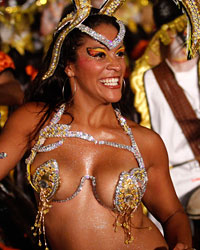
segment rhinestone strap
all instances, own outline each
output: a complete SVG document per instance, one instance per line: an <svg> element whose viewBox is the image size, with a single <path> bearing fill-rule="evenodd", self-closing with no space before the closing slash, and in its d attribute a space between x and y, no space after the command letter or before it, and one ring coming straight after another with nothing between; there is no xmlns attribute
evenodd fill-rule
<svg viewBox="0 0 200 250"><path fill-rule="evenodd" d="M42 146L38 148L37 152L48 152L53 150L57 148L62 145L63 145L64 141L64 139L60 140L58 142L50 144L46 146Z"/></svg>
<svg viewBox="0 0 200 250"><path fill-rule="evenodd" d="M111 16L126 0L107 0L103 5L100 11L99 10L99 14L103 14Z"/></svg>
<svg viewBox="0 0 200 250"><path fill-rule="evenodd" d="M53 125L58 123L60 120L65 110L66 105L64 104L62 104L59 109L51 120L49 125Z"/></svg>
<svg viewBox="0 0 200 250"><path fill-rule="evenodd" d="M81 191L86 180L90 180L92 181L92 185L95 191L94 193L96 193L96 178L94 176L86 175L82 177L80 181L80 183L78 187L74 193L69 197L65 198L67 199L58 200L54 199L51 201L59 203L65 202L71 200L77 196L80 192Z"/></svg>
<svg viewBox="0 0 200 250"><path fill-rule="evenodd" d="M113 142L101 140L99 141L97 140L92 136L88 134L83 132L77 131L60 130L61 125L60 127L59 124L55 127L57 128L53 128L54 132L53 134L51 133L46 134L45 137L46 138L58 137L77 138L91 142L92 142L95 144L102 145L106 145L111 146L117 148L125 149L133 153L134 153L134 149L130 146ZM46 146L42 148L43 152L45 152L45 148L48 148L48 151L52 150L55 148L50 149L51 146ZM61 144L60 140L59 142L55 143L58 147L58 144L62 145ZM41 152L41 148L36 151ZM59 130L55 130L58 129L60 129ZM49 132L51 131L50 129ZM52 143L51 145L53 145Z"/></svg>
<svg viewBox="0 0 200 250"><path fill-rule="evenodd" d="M32 149L32 157L29 157L26 161L26 163L32 163L36 152L48 152L55 149L63 144L64 140L63 139L51 144L46 146L42 146L47 138L59 137L62 138L77 138L89 141L99 145L105 145L113 147L127 150L133 153L140 167L144 168L144 163L132 133L132 131L128 126L126 122L125 118L122 117L120 111L117 109L115 110L116 116L120 124L120 125L130 138L131 142L131 146L104 140L97 140L92 136L86 133L79 131L70 131L71 126L70 125L62 124L54 124L59 121L64 111L64 105L62 105L61 108L55 115L51 121L50 125L47 126L43 129L40 132L39 140L38 141Z"/></svg>
<svg viewBox="0 0 200 250"><path fill-rule="evenodd" d="M131 142L131 146L104 140L97 140L92 136L88 134L81 131L70 131L71 126L64 124L56 124L53 126L47 126L43 129L41 130L40 134L41 140L40 138L40 143L35 145L33 149L38 152L45 152L50 151L62 145L64 141L62 140L50 145L42 147L42 141L44 144L44 141L48 138L62 137L67 138L77 138L92 142L95 144L101 145L105 145L113 147L127 150L133 153L140 167L144 168L144 163L132 133L132 131L128 126L125 119L121 116L121 114L119 110L115 110L116 116L121 126L130 138Z"/></svg>
<svg viewBox="0 0 200 250"><path fill-rule="evenodd" d="M125 118L123 117L118 109L115 110L116 116L118 120L120 125L126 133L130 138L131 142L131 146L103 140L98 141L92 136L86 133L79 131L70 131L71 126L64 124L55 124L60 121L62 115L65 109L64 103L59 110L55 115L51 121L50 124L40 131L39 139L32 149L30 156L26 159L27 169L27 177L31 185L32 185L31 181L30 166L34 160L35 156L36 156L37 152L48 152L55 149L59 147L64 144L64 139L62 139L54 143L48 145L42 146L47 138L75 138L83 139L98 145L105 145L121 149L127 150L134 154L140 168L145 169L144 163L136 143L131 130L127 124Z"/></svg>
<svg viewBox="0 0 200 250"><path fill-rule="evenodd" d="M132 152L133 152L136 159L138 163L139 167L144 168L145 168L142 156L141 155L138 147L136 143L131 129L128 125L125 118L121 115L121 113L119 109L115 109L116 116L121 126L124 130L129 136L131 140L132 148Z"/></svg>

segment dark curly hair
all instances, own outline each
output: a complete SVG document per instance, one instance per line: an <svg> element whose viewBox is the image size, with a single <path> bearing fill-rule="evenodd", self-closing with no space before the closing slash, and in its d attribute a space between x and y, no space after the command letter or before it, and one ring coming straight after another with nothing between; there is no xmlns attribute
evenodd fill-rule
<svg viewBox="0 0 200 250"><path fill-rule="evenodd" d="M58 34L54 37L52 42L43 61L41 69L33 82L28 89L25 96L25 102L34 102L38 103L41 102L45 104L43 109L40 111L45 113L44 114L33 134L33 138L38 132L49 118L53 112L59 108L61 104L65 103L70 105L72 98L72 93L68 77L65 72L65 68L68 62L75 62L77 58L77 49L83 44L84 38L88 35L75 28L66 37L64 41L62 46L58 63L56 70L52 76L44 80L42 78L48 69L51 58L54 45L58 36ZM109 24L114 26L119 32L119 26L117 22L115 17L106 15L91 14L86 20L82 23L93 29L101 24Z"/></svg>

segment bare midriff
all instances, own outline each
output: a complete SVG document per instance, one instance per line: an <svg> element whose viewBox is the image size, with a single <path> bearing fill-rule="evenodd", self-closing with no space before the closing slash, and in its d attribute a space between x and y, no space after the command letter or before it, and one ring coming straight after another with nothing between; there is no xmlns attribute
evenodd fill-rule
<svg viewBox="0 0 200 250"><path fill-rule="evenodd" d="M141 227L141 229L132 228L132 232L134 239L132 243L127 245L124 242L124 232L119 226L115 233L113 225L115 220L115 216L113 212L110 211L98 204L93 195L93 194L87 190L90 189L89 185L85 185L80 195L68 203L54 204L46 218L46 229L49 242L53 250L75 250L79 249L84 250L122 250L127 249L136 250L154 250L158 248L167 249L167 245L162 235L152 222L143 214L141 206L134 214L132 220L133 225L136 227Z"/></svg>

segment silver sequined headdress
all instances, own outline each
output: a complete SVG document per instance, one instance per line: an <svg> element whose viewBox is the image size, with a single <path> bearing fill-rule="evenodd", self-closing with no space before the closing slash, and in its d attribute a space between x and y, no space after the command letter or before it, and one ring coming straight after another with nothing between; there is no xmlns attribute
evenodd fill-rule
<svg viewBox="0 0 200 250"><path fill-rule="evenodd" d="M51 60L50 65L47 71L44 75L42 79L44 80L52 76L56 69L58 63L63 42L66 37L69 33L71 31L75 28L77 28L83 32L89 35L96 40L100 42L110 49L115 47L123 40L125 33L125 28L122 22L118 20L116 21L119 25L119 32L116 38L112 42L100 34L96 32L92 29L82 24L82 22L89 16L92 7L91 0L73 0L74 4L76 8L75 12L69 14L64 18L62 20L55 31L55 34L60 33L58 36L54 46ZM112 16L115 11L126 1L124 0L106 0L103 5L99 10L98 14L102 14Z"/></svg>

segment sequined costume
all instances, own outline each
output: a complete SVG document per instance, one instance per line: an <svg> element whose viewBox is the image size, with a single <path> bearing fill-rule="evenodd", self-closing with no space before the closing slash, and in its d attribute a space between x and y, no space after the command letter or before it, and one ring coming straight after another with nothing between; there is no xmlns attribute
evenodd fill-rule
<svg viewBox="0 0 200 250"><path fill-rule="evenodd" d="M116 218L115 227L120 226L124 229L125 235L125 244L132 242L133 238L131 234L131 214L137 209L140 204L146 188L147 180L147 175L143 160L135 141L131 130L128 126L125 119L120 114L119 110L115 110L116 116L122 128L130 138L131 142L131 146L102 140L98 141L92 136L83 132L70 130L70 125L67 125L58 123L65 109L65 105L62 105L51 121L49 125L44 128L40 131L39 138L34 147L32 148L30 156L26 159L27 167L27 176L29 181L32 186L40 195L40 202L38 214L35 225L41 230L39 227L44 219L44 215L49 209L54 204L49 202L66 202L76 197L81 190L86 180L91 180L94 196L99 203L104 206L98 197L96 190L96 180L95 176L86 175L81 178L80 183L75 192L71 196L61 200L55 200L54 196L60 185L59 167L57 162L54 158L49 160L37 168L34 174L31 176L31 166L38 152L48 152L57 148L63 144L64 140L63 138L77 138L91 142L97 145L105 145L130 151L134 156L138 163L139 168L134 168L127 172L125 171L120 174L118 182L115 191L112 210L116 213ZM43 146L47 138L54 138L52 137L62 138L55 143Z"/></svg>

